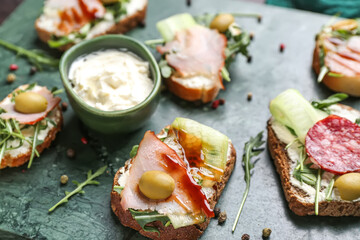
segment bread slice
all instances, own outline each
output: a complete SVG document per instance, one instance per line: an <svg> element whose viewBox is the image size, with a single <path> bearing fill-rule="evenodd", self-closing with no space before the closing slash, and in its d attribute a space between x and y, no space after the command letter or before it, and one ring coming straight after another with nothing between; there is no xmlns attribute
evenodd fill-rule
<svg viewBox="0 0 360 240"><path fill-rule="evenodd" d="M335 72L328 66L330 72L323 77L322 81L327 87L336 92L341 92L349 94L353 96L360 97L360 74L350 76L345 73L341 72ZM319 75L321 70L320 57L320 48L323 47L323 43L324 38L328 37L329 33L324 31L318 35L315 47L313 54L313 61L312 66L317 75ZM340 21L336 23L329 27L329 29L334 30L352 30L353 28L357 28L357 21L350 19ZM343 76L331 76L329 73L341 74ZM359 73L360 69L357 70ZM360 55L357 56L360 58ZM324 51L327 52L327 50ZM359 62L359 60L356 61ZM325 63L326 66L326 60Z"/></svg>
<svg viewBox="0 0 360 240"><path fill-rule="evenodd" d="M58 105L53 111L48 114L48 117L56 123L56 126L52 126L52 125L48 127L49 128L41 131L47 131L47 134L42 143L36 147L36 148L39 153L40 154L44 149L48 148L53 140L55 140L56 135L61 129L63 122L63 118L61 109ZM27 148L23 150L18 154L11 153L8 151L15 151L13 150L6 151L1 163L0 169L8 167L17 167L22 165L30 160L31 152L32 149L31 146L23 146L20 148Z"/></svg>
<svg viewBox="0 0 360 240"><path fill-rule="evenodd" d="M110 26L106 26L103 31L99 31L91 35L91 38L94 38L98 36L109 34L122 34L127 32L141 24L144 24L146 15L147 7L147 0L130 0L132 1L139 2L139 4L144 4L139 9L123 18L119 21L114 23ZM53 35L55 35L54 31L49 30L41 24L41 18L39 17L35 22L35 28L41 41L46 43L51 40ZM65 51L76 43L69 43L58 48L61 51ZM69 1L71 0L66 0Z"/></svg>
<svg viewBox="0 0 360 240"><path fill-rule="evenodd" d="M198 239L203 233L207 227L210 221L208 217L204 223L198 224L182 227L175 230L171 224L167 228L159 221L153 222L148 224L149 226L153 226L158 228L160 232L160 236L157 232L150 232L144 231L134 218L133 219L131 214L129 210L122 208L121 203L121 195L112 189L111 196L111 206L113 211L119 219L121 223L125 226L132 228L138 231L143 235L152 239L160 240L164 240L173 239L171 240L182 239ZM233 144L229 142L230 144L228 154L228 159L226 163L226 167L223 175L220 182L218 182L213 186L214 192L208 199L209 205L213 209L218 201L221 194L225 186L229 179L233 169L235 165L236 157L236 152ZM125 173L129 168L131 161L131 159L125 163L125 166L119 169L114 177L113 186L119 185L118 181L121 175Z"/></svg>
<svg viewBox="0 0 360 240"><path fill-rule="evenodd" d="M292 172L291 165L291 159L290 159L287 151L285 150L286 144L281 141L277 136L272 126L272 121L271 119L267 122L268 138L268 147L272 158L276 167L276 169L280 177L283 190L290 209L296 214L302 216L311 215L315 214L314 210L315 206L312 202L305 201L306 193L300 188L292 184L291 179ZM335 200L330 201L323 201L319 202L319 216L360 216L360 201L352 202L353 201ZM348 106L338 104L342 109L350 111L357 111Z"/></svg>

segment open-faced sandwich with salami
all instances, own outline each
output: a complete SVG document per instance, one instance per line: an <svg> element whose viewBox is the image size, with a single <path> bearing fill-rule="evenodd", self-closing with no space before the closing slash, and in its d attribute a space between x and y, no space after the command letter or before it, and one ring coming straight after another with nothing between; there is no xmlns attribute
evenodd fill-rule
<svg viewBox="0 0 360 240"><path fill-rule="evenodd" d="M213 210L232 172L236 159L236 152L229 138L216 130L189 119L181 118L176 118L172 124L166 127L157 135L148 130L139 145L133 148L130 159L116 173L111 194L111 205L114 212L118 217L123 225L135 229L145 236L154 239L197 239L207 227L214 214Z"/></svg>
<svg viewBox="0 0 360 240"><path fill-rule="evenodd" d="M23 85L17 88L4 99L0 103L0 168L13 167L17 167L27 162L29 169L35 156L38 156L45 148L49 147L51 143L55 138L56 134L60 131L63 119L61 110L59 106L61 99L53 95L53 93L46 88L34 84L30 85Z"/></svg>
<svg viewBox="0 0 360 240"><path fill-rule="evenodd" d="M162 55L162 59L159 63L162 75L170 92L183 99L189 101L201 101L205 103L209 102L215 99L220 89L224 89L223 80L230 81L229 73L227 69L229 65L234 59L237 53L241 53L247 57L248 56L247 47L250 43L250 39L249 34L244 31L235 23L233 15L229 14L207 15L195 18L190 15L185 13L172 16L157 23L157 27L163 39L156 41L147 41L148 44L155 43L163 43L155 48Z"/></svg>
<svg viewBox="0 0 360 240"><path fill-rule="evenodd" d="M313 67L318 76L318 81L323 83L335 92L341 92L356 96L360 96L360 20L347 19L338 22L334 24L325 26L317 36L316 44L313 57Z"/></svg>
<svg viewBox="0 0 360 240"><path fill-rule="evenodd" d="M124 33L134 28L145 21L148 0L45 0L43 11L40 17L36 20L35 25L39 38L53 48L57 48L63 51L69 48L73 45L85 39L90 39L100 35L111 34Z"/></svg>
<svg viewBox="0 0 360 240"><path fill-rule="evenodd" d="M296 215L349 216L360 216L360 125L360 112L348 106L336 103L347 97L347 94L336 94L323 101L314 101L310 103L296 90L290 89L285 91L272 100L270 104L271 118L268 122L268 141L269 149L280 177L283 189L290 208Z"/></svg>

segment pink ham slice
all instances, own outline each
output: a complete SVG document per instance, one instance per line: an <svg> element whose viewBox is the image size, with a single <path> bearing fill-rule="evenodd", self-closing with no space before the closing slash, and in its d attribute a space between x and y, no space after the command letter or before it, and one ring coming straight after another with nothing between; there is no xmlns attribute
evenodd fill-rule
<svg viewBox="0 0 360 240"><path fill-rule="evenodd" d="M334 115L331 115L326 118L317 122L307 133L305 144L307 153L312 161L322 169L337 175L353 172L360 172L360 127L356 124L345 118Z"/></svg>
<svg viewBox="0 0 360 240"><path fill-rule="evenodd" d="M48 103L47 108L44 112L31 114L26 114L15 111L15 103L10 101L5 101L6 99L3 100L0 104L0 108L4 109L7 112L0 114L0 118L5 119L13 119L17 120L20 124L27 124L32 125L39 121L40 121L46 117L48 113L54 109L59 103L62 100L58 97L54 97L52 93L45 87L37 87L36 85L35 89L29 91L38 93L46 98ZM13 94L11 94L6 98L11 98ZM20 89L15 90L16 91Z"/></svg>
<svg viewBox="0 0 360 240"><path fill-rule="evenodd" d="M225 50L227 43L226 37L215 30L213 30L200 26L195 26L185 30L177 32L173 41L167 43L163 46L158 46L157 49L160 54L166 54L166 59L169 65L175 69L179 77L189 77L201 75L206 77L218 79L222 89L223 87L220 72L225 62Z"/></svg>
<svg viewBox="0 0 360 240"><path fill-rule="evenodd" d="M205 215L212 218L214 215L201 188L187 172L187 167L184 161L178 156L174 150L158 139L153 132L147 131L139 146L137 154L132 161L128 179L126 181L125 187L121 193L121 204L124 209L146 210L157 211L162 214L186 214ZM163 171L169 174L175 181L175 189L170 197L164 200L157 201L146 198L139 190L138 185L141 177L144 172L153 170Z"/></svg>

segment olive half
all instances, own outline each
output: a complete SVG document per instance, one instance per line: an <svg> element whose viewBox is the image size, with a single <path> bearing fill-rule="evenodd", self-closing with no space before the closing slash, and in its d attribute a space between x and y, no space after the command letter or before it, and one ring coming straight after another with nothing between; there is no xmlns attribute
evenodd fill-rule
<svg viewBox="0 0 360 240"><path fill-rule="evenodd" d="M340 193L341 199L351 201L360 197L360 173L348 173L343 175L336 179L334 186L338 189L339 193Z"/></svg>
<svg viewBox="0 0 360 240"><path fill-rule="evenodd" d="M215 17L210 24L210 28L213 29L217 29L218 31L222 33L226 32L231 24L234 23L235 19L234 19L233 15L226 13L222 13L224 14L220 14Z"/></svg>
<svg viewBox="0 0 360 240"><path fill-rule="evenodd" d="M21 113L29 114L36 113L44 112L47 108L47 103L48 105L47 99L43 96L37 93L33 92L23 92L18 94L15 98L15 110Z"/></svg>
<svg viewBox="0 0 360 240"><path fill-rule="evenodd" d="M175 182L173 178L168 174L164 172L160 171L148 171L142 174L139 184L139 188L142 193L147 197L154 200L159 200L168 198L171 195L175 188Z"/></svg>

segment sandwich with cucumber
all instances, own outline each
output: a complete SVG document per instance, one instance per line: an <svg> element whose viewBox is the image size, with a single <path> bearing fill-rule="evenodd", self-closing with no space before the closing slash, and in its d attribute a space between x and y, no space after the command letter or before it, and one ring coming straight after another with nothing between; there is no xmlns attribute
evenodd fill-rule
<svg viewBox="0 0 360 240"><path fill-rule="evenodd" d="M62 51L66 50L75 44L87 39L90 39L100 35L111 34L125 33L139 25L144 23L147 9L148 0L45 0L42 13L35 23L35 27L39 37L42 41L47 43L52 48L56 48Z"/></svg>
<svg viewBox="0 0 360 240"><path fill-rule="evenodd" d="M61 98L54 96L53 92L44 87L39 86L35 84L20 86L0 102L0 169L8 167L18 167L27 162L30 169L34 158L39 156L42 151L50 146L51 142L55 139L57 133L60 131L63 120L61 109L59 105Z"/></svg>
<svg viewBox="0 0 360 240"><path fill-rule="evenodd" d="M268 122L268 144L270 152L280 177L285 196L291 210L296 214L301 216L310 215L333 216L360 216L360 112L348 106L337 103L347 98L347 94L334 94L325 100L309 102L296 90L290 88L279 95L269 103L272 116Z"/></svg>
<svg viewBox="0 0 360 240"><path fill-rule="evenodd" d="M329 88L336 92L341 92L360 97L360 19L345 19L332 24L326 24L316 38L316 44L313 56L313 67L318 76L318 82L322 82Z"/></svg>
<svg viewBox="0 0 360 240"><path fill-rule="evenodd" d="M162 75L170 92L183 99L189 101L199 101L206 103L215 99L221 89L225 89L223 79L230 82L230 76L228 70L230 64L239 52L248 58L248 53L247 48L250 43L250 37L235 21L235 16L240 14L230 14L226 13L209 15L211 14L194 17L186 13L175 15L160 21L156 25L163 39L151 40L145 42L149 45L156 46L157 51L162 55L159 64Z"/></svg>
<svg viewBox="0 0 360 240"><path fill-rule="evenodd" d="M130 154L131 159L126 162L116 173L111 194L111 208L124 226L130 227L138 231L143 235L152 239L198 239L207 227L214 214L213 210L232 172L236 159L236 152L229 138L216 130L192 120L184 118L176 118L172 124L166 127L157 135L153 132L147 131L139 145L134 146Z"/></svg>

